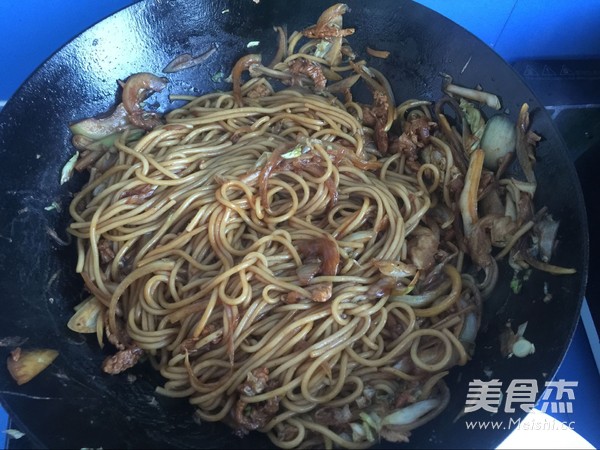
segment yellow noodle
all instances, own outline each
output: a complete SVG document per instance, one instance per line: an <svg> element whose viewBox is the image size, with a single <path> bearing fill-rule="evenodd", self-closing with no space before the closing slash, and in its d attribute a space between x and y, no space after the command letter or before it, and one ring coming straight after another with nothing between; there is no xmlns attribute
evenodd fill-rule
<svg viewBox="0 0 600 450"><path fill-rule="evenodd" d="M98 339L125 331L131 347L143 350L166 381L156 391L165 396L188 398L202 420L231 422L242 432L257 428L283 449L311 445L365 448L375 443L365 438L354 442L341 435L336 427L318 420L328 410L349 408L356 419L358 404L368 413L379 409L374 403L385 397L390 414L408 382L422 384L427 398L439 394L437 386L452 364L464 364L469 357L455 334L474 307L460 309L462 256L457 243L443 243L450 255L443 269L452 284L424 308L411 307L408 301L389 301L393 289L413 288L419 274L401 275L392 288L375 289L388 278L380 264L412 263L416 229L440 233L440 226L428 225L427 211L441 203L451 207L450 189L452 158L448 145L435 135L430 139L448 161L444 168L428 162L412 172L405 155L392 154L375 159L371 139L375 131L364 123L367 107L349 98L345 102L323 91L320 95L296 88L275 91L265 79L252 79L241 86L244 106L238 107L231 92L215 92L200 96L171 96L188 103L165 114L165 123L135 141L119 138L113 148L115 163L94 175L69 206L73 221L68 231L77 238L77 271L85 276L93 295L102 303L102 319L95 325ZM300 46L301 34L293 33L288 41L288 57L275 68L284 71L298 57L310 63L326 64L324 59L313 55L319 41ZM412 108L425 108L430 102L412 99L386 112L384 131L391 129L392 119ZM251 425L246 413L275 404L266 421ZM386 98L393 103L393 92L378 71L376 84L385 86ZM329 67L330 73L341 74L352 66ZM267 90L265 96L249 96L257 86ZM332 271L324 268L338 257L340 261Z"/></svg>

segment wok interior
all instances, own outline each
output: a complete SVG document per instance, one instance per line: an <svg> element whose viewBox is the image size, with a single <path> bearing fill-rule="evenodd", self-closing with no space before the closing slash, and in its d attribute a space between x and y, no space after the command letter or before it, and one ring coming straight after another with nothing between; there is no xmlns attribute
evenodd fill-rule
<svg viewBox="0 0 600 450"><path fill-rule="evenodd" d="M4 402L23 430L41 445L79 447L121 446L134 447L268 447L267 439L254 433L241 441L221 424L193 424L191 407L184 402L157 397L152 390L162 379L147 366L113 377L101 373L100 365L104 355L92 337L87 340L65 328L73 307L83 298L82 284L74 272L75 256L74 246L62 247L48 236L47 227L63 236L69 219L66 210L49 212L43 208L56 201L66 206L85 179L82 175L61 186L58 182L61 169L72 153L66 123L107 110L114 102L115 80L143 70L158 73L175 55L186 52L200 53L215 41L220 48L203 66L171 75L168 93L198 93L229 87L210 78L218 72L227 73L250 41L261 41L258 50L271 57L276 48L276 36L271 26L285 24L291 30L307 27L330 2L311 2L310 7L290 12L285 1L196 2L185 0L172 5L168 2L143 1L97 25L53 56L17 93L1 114L0 140L3 150L3 229L10 232L11 243L2 239L4 310L0 323L5 335L28 336L28 345L58 348L60 356L46 373L19 389L7 375L0 381L2 390L20 395L4 394ZM367 45L391 51L390 59L373 61L372 65L388 76L397 99L422 98L432 100L440 97L441 72L449 73L463 86L480 86L498 94L514 119L522 102L528 102L532 110L532 129L545 138L538 147L536 207L546 206L561 223L556 261L579 270L573 277L558 278L536 272L518 296L510 291L511 270L503 266L497 289L488 301L474 359L465 367L455 369L447 378L452 400L445 414L413 433L409 447L420 448L481 446L496 447L507 431L466 431L463 418L453 422L464 406L469 380L486 378L485 371L507 384L514 378L537 379L539 387L553 375L564 355L577 320L587 267L587 234L582 199L574 170L550 118L512 69L475 37L418 4L390 0L369 3L349 2L352 11L344 17L347 24L357 29L352 48L362 53ZM505 359L500 354L498 336L508 320L517 325L529 320L526 337L536 345L536 353L524 359ZM542 303L544 282L553 293L552 302ZM469 415L470 420L491 419L490 414L480 411ZM493 419L516 419L521 412L508 415L501 411ZM156 99L168 109L167 91ZM142 42L131 52L131 36Z"/></svg>

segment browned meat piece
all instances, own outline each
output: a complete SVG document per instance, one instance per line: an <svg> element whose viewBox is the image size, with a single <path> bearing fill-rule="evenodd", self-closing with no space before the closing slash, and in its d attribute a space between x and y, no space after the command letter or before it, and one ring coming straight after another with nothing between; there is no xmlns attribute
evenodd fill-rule
<svg viewBox="0 0 600 450"><path fill-rule="evenodd" d="M318 29L316 25L303 30L303 35L311 39L319 39L341 37L345 37L351 35L355 32L355 28L340 29L335 27L327 26Z"/></svg>
<svg viewBox="0 0 600 450"><path fill-rule="evenodd" d="M132 346L132 347L121 350L114 355L106 358L102 365L102 369L109 374L118 374L134 366L139 360L144 353L142 349L136 346Z"/></svg>
<svg viewBox="0 0 600 450"><path fill-rule="evenodd" d="M517 204L517 224L521 225L527 222L533 218L535 209L533 203L532 198L528 193L521 192L519 200Z"/></svg>
<svg viewBox="0 0 600 450"><path fill-rule="evenodd" d="M108 317L106 317L105 322L105 335L110 343L114 345L118 350L123 350L131 345L133 341L126 331L124 322L120 319L116 320L118 330L111 330L108 323Z"/></svg>
<svg viewBox="0 0 600 450"><path fill-rule="evenodd" d="M394 137L390 139L389 149L391 153L403 153L406 157L406 166L414 172L418 172L421 164L418 159L417 145L407 137L407 135L403 133L398 137Z"/></svg>
<svg viewBox="0 0 600 450"><path fill-rule="evenodd" d="M418 150L424 147L429 141L430 133L435 123L430 121L425 117L418 116L410 120L405 123L403 132L398 138L393 140L391 144L392 151L396 153L401 153L407 156L406 161L407 167L416 172L420 166L418 159Z"/></svg>
<svg viewBox="0 0 600 450"><path fill-rule="evenodd" d="M192 353L197 351L195 348L196 343L201 339L199 338L188 338L183 341L180 345L180 352L183 354L188 353Z"/></svg>
<svg viewBox="0 0 600 450"><path fill-rule="evenodd" d="M337 245L334 239L328 236L324 236L311 240L300 240L296 242L296 247L302 256L309 259L316 258L320 261L320 274L327 276L331 276L336 275L340 261L340 256Z"/></svg>
<svg viewBox="0 0 600 450"><path fill-rule="evenodd" d="M389 107L388 97L384 92L378 91L373 91L373 106L363 106L363 123L368 126L373 127L377 119L387 120L387 116Z"/></svg>
<svg viewBox="0 0 600 450"><path fill-rule="evenodd" d="M510 217L506 216L498 216L494 215L494 217L497 217L493 222L491 229L491 241L493 245L500 246L505 246L517 230L518 228L516 223Z"/></svg>
<svg viewBox="0 0 600 450"><path fill-rule="evenodd" d="M386 320L384 329L389 335L392 340L398 338L403 333L406 328L401 322L399 322L393 314L390 314Z"/></svg>
<svg viewBox="0 0 600 450"><path fill-rule="evenodd" d="M398 338L406 330L406 326L401 322L393 315L389 315L385 325L385 329L389 336L391 340Z"/></svg>
<svg viewBox="0 0 600 450"><path fill-rule="evenodd" d="M316 284L307 288L308 291L311 292L311 299L315 302L324 302L330 299L332 295L332 289L333 287L331 282L326 283L322 283Z"/></svg>
<svg viewBox="0 0 600 450"><path fill-rule="evenodd" d="M120 196L120 198L125 198L127 204L142 204L145 200L149 198L153 195L157 188L157 186L146 184L141 185L123 192Z"/></svg>
<svg viewBox="0 0 600 450"><path fill-rule="evenodd" d="M123 105L127 112L129 121L136 126L147 130L151 130L162 123L160 116L156 113L145 111L142 107L142 102L152 94L161 91L165 88L168 81L166 78L156 76L150 73L137 73L129 77L125 83L120 82L123 88L122 101L123 99Z"/></svg>
<svg viewBox="0 0 600 450"><path fill-rule="evenodd" d="M301 85L300 79L299 75L307 75L313 82L316 90L323 90L326 86L327 80L323 72L321 67L318 63L301 58L295 58L288 64L289 72L293 75L292 82L293 85Z"/></svg>
<svg viewBox="0 0 600 450"><path fill-rule="evenodd" d="M453 198L458 205L459 199L461 193L464 187L465 181L464 177L461 173L457 173L448 183L448 188L452 198Z"/></svg>
<svg viewBox="0 0 600 450"><path fill-rule="evenodd" d="M466 239L470 257L479 267L488 267L492 262L491 250L492 248L490 231L495 221L500 217L489 215L482 218L475 223L470 234Z"/></svg>
<svg viewBox="0 0 600 450"><path fill-rule="evenodd" d="M269 178L274 174L279 172L290 171L300 174L304 171L315 177L322 177L325 173L325 163L321 157L313 152L309 152L296 158L290 159L282 158L282 154L290 150L282 148L274 152L259 173L258 182L258 189L262 204L268 208L268 204L267 187ZM333 177L329 177L325 181L330 202L329 203L330 208L337 204L338 196L337 185ZM334 163L340 163L340 158L332 158Z"/></svg>
<svg viewBox="0 0 600 450"><path fill-rule="evenodd" d="M439 245L439 237L432 231L429 228L421 227L419 229L415 229L415 232L407 240L409 258L418 269L428 271L435 263L435 255L437 254Z"/></svg>
<svg viewBox="0 0 600 450"><path fill-rule="evenodd" d="M407 157L407 159L416 160L418 156L417 149L417 143L409 138L407 134L403 133L396 139L394 139L393 145L393 149L398 153L403 152Z"/></svg>
<svg viewBox="0 0 600 450"><path fill-rule="evenodd" d="M110 241L104 239L100 239L97 245L100 258L101 262L105 264L109 263L114 260L115 254L112 248Z"/></svg>
<svg viewBox="0 0 600 450"><path fill-rule="evenodd" d="M264 402L248 404L240 400L236 403L236 408L232 410L233 418L236 424L238 434L244 435L251 430L256 430L263 427L278 413L280 400L277 396L269 399Z"/></svg>
<svg viewBox="0 0 600 450"><path fill-rule="evenodd" d="M342 15L349 10L348 5L341 3L337 3L324 11L319 18L317 24L307 28L302 32L304 36L313 39L319 39L337 37L344 37L353 34L355 30L353 28L347 29L342 29Z"/></svg>
<svg viewBox="0 0 600 450"><path fill-rule="evenodd" d="M331 407L326 407L316 410L314 417L315 422L322 425L331 426L340 426L348 424L352 420L352 415L348 403L341 408Z"/></svg>
<svg viewBox="0 0 600 450"><path fill-rule="evenodd" d="M378 120L375 126L374 131L374 136L377 149L383 154L387 154L389 146L388 134L385 130L385 122L381 120Z"/></svg>
<svg viewBox="0 0 600 450"><path fill-rule="evenodd" d="M370 127L374 127L377 121L377 117L373 111L373 108L370 106L363 106L362 110L363 114L363 124L366 126Z"/></svg>
<svg viewBox="0 0 600 450"><path fill-rule="evenodd" d="M238 387L238 391L243 394L247 396L251 396L262 393L265 389L269 380L269 369L265 367L257 368L251 371L247 376L247 380Z"/></svg>
<svg viewBox="0 0 600 450"><path fill-rule="evenodd" d="M497 184L489 190L488 194L484 196L481 200L479 205L479 209L482 215L492 214L503 215L505 211L505 208L502 202Z"/></svg>
<svg viewBox="0 0 600 450"><path fill-rule="evenodd" d="M331 299L333 286L331 282L321 283L306 287L311 294L310 300L321 303ZM291 291L285 296L283 301L288 304L295 304L304 297L299 293L295 291Z"/></svg>
<svg viewBox="0 0 600 450"><path fill-rule="evenodd" d="M402 442L404 443L409 442L410 431L406 431L405 426L404 429L401 427L395 427L391 425L383 426L379 432L379 435L386 440L390 442Z"/></svg>
<svg viewBox="0 0 600 450"><path fill-rule="evenodd" d="M429 140L431 128L435 126L435 122L430 122L428 118L422 116L418 116L406 122L404 128L404 132L413 142L418 143L427 144Z"/></svg>
<svg viewBox="0 0 600 450"><path fill-rule="evenodd" d="M268 86L262 83L260 83L253 87L246 93L246 97L251 98L260 98L269 96L272 93Z"/></svg>
<svg viewBox="0 0 600 450"><path fill-rule="evenodd" d="M231 412L232 417L237 434L241 436L245 435L248 431L258 429L264 427L277 413L279 409L280 397L274 396L265 401L256 403L248 403L238 399L235 407ZM251 396L275 389L278 384L273 380L269 380L269 369L264 367L252 370L248 375L246 381L237 389L240 393L246 396Z"/></svg>
<svg viewBox="0 0 600 450"><path fill-rule="evenodd" d="M109 342L115 346L119 351L114 355L106 358L103 363L102 367L105 372L111 374L117 374L135 365L144 353L142 349L138 347L127 333L125 325L122 319L117 318L117 330L111 330L107 316L105 324L105 334Z"/></svg>
<svg viewBox="0 0 600 450"><path fill-rule="evenodd" d="M374 101L372 106L363 106L363 123L367 126L372 127L374 131L374 139L378 150L383 154L387 153L389 145L388 138L388 134L385 130L385 126L387 121L389 105L388 98L386 94L380 91L374 91L373 94Z"/></svg>
<svg viewBox="0 0 600 450"><path fill-rule="evenodd" d="M295 291L290 291L292 292L288 292L288 294L283 297L282 298L283 301L288 304L294 304L298 302L302 297L299 293Z"/></svg>

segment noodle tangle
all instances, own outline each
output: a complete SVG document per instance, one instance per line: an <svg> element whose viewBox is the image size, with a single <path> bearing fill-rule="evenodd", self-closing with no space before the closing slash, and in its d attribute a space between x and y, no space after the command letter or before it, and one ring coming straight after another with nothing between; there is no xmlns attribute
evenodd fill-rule
<svg viewBox="0 0 600 450"><path fill-rule="evenodd" d="M485 235L485 220L476 218L478 188L495 177L470 160L467 150L449 127L438 127L430 102L412 99L397 105L385 76L359 60L343 38L355 31L341 27L346 5L338 4L325 11L315 26L289 36L279 27L279 49L269 66L262 66L260 55L245 55L232 69L232 92L214 92L199 96L171 96L184 104L160 117L152 113L147 121L141 106L128 104L164 87L165 79L139 73L128 92L139 93L115 110L137 115L134 121L91 145L87 140L77 169L90 168L90 180L71 202L69 232L77 238L78 270L90 295L73 317L86 325L78 331L97 334L99 343L110 342L117 351L102 364L107 373L120 373L146 357L166 381L157 391L165 396L187 398L202 421L225 421L240 437L254 430L264 432L279 448L318 447L367 448L382 438L398 442L408 441L411 430L436 417L448 404L449 392L443 380L449 369L469 361L480 319L482 294L493 290L497 277L496 260L487 253L476 253L474 241ZM357 83L370 90L374 102L368 106L353 99L351 88ZM514 196L524 195L523 182L510 190ZM476 184L469 178L476 170Z"/></svg>
<svg viewBox="0 0 600 450"><path fill-rule="evenodd" d="M453 354L453 343L439 330L423 330L416 323L415 311L372 288L383 277L376 262L397 260L407 249L406 239L432 204L422 178L399 175L400 160L390 162L384 174L362 170L352 162L364 154L362 126L343 104L317 95L286 89L236 107L231 94L210 94L193 100L166 115L167 123L134 143L116 142L117 159L111 169L89 182L70 204L75 221L69 229L84 245L79 246L80 271L94 281L109 329L125 331L168 381L158 391L169 396L189 396L203 420L224 420L237 409L278 403L283 412L264 421L256 420L245 428L269 432L275 443L287 446L277 435L292 426L290 411L308 411L335 406L341 410L361 396L365 380L383 384L391 394L400 390L404 380L378 369L392 366L402 354L418 353L420 346L444 349L431 373L447 365ZM250 395L239 390L256 371L268 375L268 382ZM329 250L339 255L334 271L323 270ZM313 433L315 427L300 419L296 433ZM103 264L102 253L107 247L115 256L110 265ZM390 328L391 318L403 332Z"/></svg>

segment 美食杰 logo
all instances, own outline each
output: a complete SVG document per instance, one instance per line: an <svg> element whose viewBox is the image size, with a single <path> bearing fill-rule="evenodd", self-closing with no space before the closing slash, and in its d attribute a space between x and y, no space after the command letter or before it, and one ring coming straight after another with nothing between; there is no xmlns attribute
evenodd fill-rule
<svg viewBox="0 0 600 450"><path fill-rule="evenodd" d="M491 413L498 413L503 403L503 412L508 413L514 413L519 409L528 413L534 408L539 389L537 379L516 379L511 381L505 389L500 379L485 380L475 379L470 382L464 409L465 414L481 410L487 411ZM578 385L578 381L568 381L561 379L559 380L545 382L544 389L538 403L538 409L545 413L573 413L574 390ZM467 429L512 429L521 427L521 418L516 419L510 419L508 424L498 421L466 421ZM555 429L556 425L549 423L529 425L533 429ZM563 422L561 427L574 429L574 422Z"/></svg>

